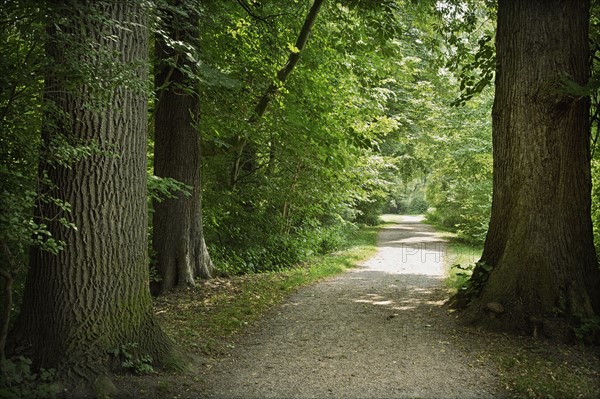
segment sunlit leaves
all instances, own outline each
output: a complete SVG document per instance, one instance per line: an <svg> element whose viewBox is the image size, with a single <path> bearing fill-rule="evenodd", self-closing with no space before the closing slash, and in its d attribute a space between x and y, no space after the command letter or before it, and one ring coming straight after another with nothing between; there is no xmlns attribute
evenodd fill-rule
<svg viewBox="0 0 600 399"><path fill-rule="evenodd" d="M440 42L440 48L444 54L445 63L443 67L448 69L456 75L460 83L460 95L453 101L453 105L459 106L464 104L491 84L495 71L495 52L494 41L495 3L491 1L485 2L478 2L470 0L450 0L446 1L438 1L436 6L439 16L438 32L443 39Z"/></svg>
<svg viewBox="0 0 600 399"><path fill-rule="evenodd" d="M300 50L294 45L288 42L287 47L291 53L297 54L300 53Z"/></svg>

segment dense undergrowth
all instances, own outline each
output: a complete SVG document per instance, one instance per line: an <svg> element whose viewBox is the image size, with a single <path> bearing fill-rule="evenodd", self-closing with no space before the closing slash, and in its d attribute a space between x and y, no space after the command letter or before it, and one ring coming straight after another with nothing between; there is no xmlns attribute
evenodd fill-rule
<svg viewBox="0 0 600 399"><path fill-rule="evenodd" d="M264 272L283 271L299 264L307 262L317 256L326 255L339 250L347 246L349 241L353 240L353 236L359 233L359 229L355 224L341 220L326 226L307 226L297 229L293 232L282 232L278 234L273 234L272 230L261 224L248 224L245 230L252 230L234 243L230 241L227 246L210 245L212 259L219 274L228 276ZM227 237L235 237L234 233L225 228Z"/></svg>

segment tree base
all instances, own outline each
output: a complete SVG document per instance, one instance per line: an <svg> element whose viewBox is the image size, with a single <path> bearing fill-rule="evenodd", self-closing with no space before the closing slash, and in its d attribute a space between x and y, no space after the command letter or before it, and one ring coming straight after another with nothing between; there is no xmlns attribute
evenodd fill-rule
<svg viewBox="0 0 600 399"><path fill-rule="evenodd" d="M488 303L484 304L477 300L467 303L465 298L460 296L454 296L449 303L450 307L459 311L459 321L466 325L475 326L497 332L529 336L535 339L543 339L566 344L580 343L584 340L589 341L588 337L583 337L578 333L582 328L582 321L577 318L553 314L543 315L526 315L518 311L508 310L500 312L491 310L495 303ZM592 341L596 340L595 336L600 334L592 333Z"/></svg>

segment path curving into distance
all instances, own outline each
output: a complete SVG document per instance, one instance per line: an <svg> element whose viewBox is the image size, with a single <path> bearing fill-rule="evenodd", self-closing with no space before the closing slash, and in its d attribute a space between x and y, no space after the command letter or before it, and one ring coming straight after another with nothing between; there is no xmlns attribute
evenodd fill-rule
<svg viewBox="0 0 600 399"><path fill-rule="evenodd" d="M284 303L274 309L260 322L239 338L230 355L212 366L203 377L207 398L496 398L504 397L491 366L476 358L466 337L461 337L453 317L443 305L448 295L443 283L445 268L445 242L431 227L423 224L418 216L386 216L386 221L395 223L380 230L377 255L358 267L340 275L299 290Z"/></svg>

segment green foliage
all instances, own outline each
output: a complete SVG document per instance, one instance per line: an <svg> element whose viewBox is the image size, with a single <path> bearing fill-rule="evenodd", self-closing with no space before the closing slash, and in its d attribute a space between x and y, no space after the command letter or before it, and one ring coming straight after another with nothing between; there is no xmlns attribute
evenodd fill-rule
<svg viewBox="0 0 600 399"><path fill-rule="evenodd" d="M450 104L460 91L459 83L438 60L450 57L449 53L439 50L440 34L430 29L435 16L427 12L427 5L403 4L368 6L362 3L325 5L299 63L259 123L248 123L257 99L261 97L290 49L306 9L291 11L286 4L265 1L260 10L252 8L257 15L280 15L267 20L249 17L247 11L236 7L216 10L210 1L206 7L201 44L203 61L242 84L240 88L201 84L201 98L212 99L202 103L203 122L200 127L205 148L203 169L205 228L207 241L221 270L236 274L245 271L277 270L303 260L319 250L320 237L330 237L329 229L349 223L376 224L383 210L417 213L432 207L431 217L443 216L442 224L459 232L463 239L481 243L487 230L491 193L491 125L488 121L492 98L489 90L463 108L451 108ZM244 150L242 172L232 186L229 178L238 149L239 136L250 142ZM264 27L280 33L276 36L264 35ZM405 32L410 38L402 41L397 32ZM482 38L472 34L463 39ZM463 65L472 58L461 58ZM476 43L467 49L475 51Z"/></svg>
<svg viewBox="0 0 600 399"><path fill-rule="evenodd" d="M496 360L499 364L501 379L512 397L527 399L580 398L588 398L597 397L599 393L597 366L583 362L578 362L568 356L571 349L562 347L558 351L556 347L548 348L532 346L529 342L526 347L518 349L513 353L497 356Z"/></svg>
<svg viewBox="0 0 600 399"><path fill-rule="evenodd" d="M600 87L596 84L600 79L600 60L599 56L600 50L600 1L593 1L591 9L590 30L590 37L592 53L591 58L592 75L590 79L591 84L587 91L590 96L591 102L591 129L592 133L591 142L591 150L592 158L591 162L592 172L592 218L594 233L594 240L597 252L600 254L600 147Z"/></svg>
<svg viewBox="0 0 600 399"><path fill-rule="evenodd" d="M473 264L467 265L455 264L450 267L450 271L451 279L450 285L458 291L461 290L466 290L468 287L470 278L474 269L475 265Z"/></svg>
<svg viewBox="0 0 600 399"><path fill-rule="evenodd" d="M589 318L591 317L581 317L578 322L578 326L574 328L574 332L576 339L580 344L587 345L596 345L600 344L600 316Z"/></svg>
<svg viewBox="0 0 600 399"><path fill-rule="evenodd" d="M166 199L174 199L180 194L184 196L191 196L192 187L176 180L172 178L161 177L153 175L148 175L147 186L149 200L160 202Z"/></svg>
<svg viewBox="0 0 600 399"><path fill-rule="evenodd" d="M479 296L494 267L483 262L476 262L473 266L473 264L466 265L456 264L451 267L451 280L450 282L457 290L456 296L454 297L455 305L460 308L466 305Z"/></svg>
<svg viewBox="0 0 600 399"><path fill-rule="evenodd" d="M355 9L333 5L323 7L313 31L309 45L301 52L301 61L283 86L278 86L279 95L275 97L263 119L256 123L248 123L256 102L272 82L272 78L287 56L306 10L270 1L260 9L261 15L281 15L267 22L280 33L275 38L263 34L263 25L249 18L243 9L234 9L207 15L202 46L206 58L217 69L244 83L241 88L224 90L202 85L202 97L216 100L203 103L201 131L206 147L203 169L205 224L206 237L216 262L223 271L236 274L245 271L279 270L305 260L314 254L335 249L343 240L343 231L353 223L375 223L386 201L395 160L380 154L378 145L398 127L397 119L386 110L395 93L384 86L389 71L373 76L373 67L391 68L392 59L373 53L378 44L373 27L363 24L361 15ZM244 156L249 156L233 189L227 177L231 172L239 135L249 140ZM355 46L343 45L354 40L364 42Z"/></svg>
<svg viewBox="0 0 600 399"><path fill-rule="evenodd" d="M592 207L591 211L593 227L594 231L594 242L597 252L600 253L600 159L596 158L592 160Z"/></svg>
<svg viewBox="0 0 600 399"><path fill-rule="evenodd" d="M155 265L151 263L149 270L149 282L152 283L157 283L163 280ZM150 258L153 259L152 255Z"/></svg>
<svg viewBox="0 0 600 399"><path fill-rule="evenodd" d="M438 136L432 148L439 156L434 162L433 172L428 176L426 191L428 202L431 208L428 212L428 220L458 233L458 237L467 242L478 245L482 244L485 238L491 209L492 179L491 122L486 115L491 107L492 95L488 92L473 100L467 105L447 114L446 123L449 128L448 133Z"/></svg>
<svg viewBox="0 0 600 399"><path fill-rule="evenodd" d="M450 265L445 283L450 289L452 294L463 291L468 284L468 280L471 276L476 263L479 259L481 254L481 247L466 244L458 239L454 233L447 238L448 242L446 246L445 263Z"/></svg>
<svg viewBox="0 0 600 399"><path fill-rule="evenodd" d="M455 106L463 106L470 100L482 92L492 83L495 72L495 49L493 41L495 35L493 23L495 19L497 5L492 1L480 2L468 0L464 1L454 1L440 2L435 5L439 16L438 31L445 39L441 46L446 62L444 67L452 71L458 77L460 94L451 104Z"/></svg>
<svg viewBox="0 0 600 399"><path fill-rule="evenodd" d="M393 185L390 193L387 197L387 203L384 210L388 213L403 214L425 214L430 207L425 197L426 178L421 177L410 180L410 176L402 178L401 176L396 178L396 184Z"/></svg>
<svg viewBox="0 0 600 399"><path fill-rule="evenodd" d="M459 240L476 245L481 245L485 239L491 209L492 173L491 121L490 114L494 92L489 88L495 68L492 25L495 17L494 5L471 1L461 2L450 1L436 4L440 15L436 32L444 39L439 44L440 58L445 64L440 68L437 79L431 79L435 84L436 98L430 100L437 108L435 125L423 125L422 129L431 133L417 143L422 162L429 166L426 170L425 199L430 208L427 213L428 221L458 234Z"/></svg>
<svg viewBox="0 0 600 399"><path fill-rule="evenodd" d="M331 253L343 248L356 230L355 226L349 223L333 224L327 228L320 227L310 228L290 234L273 235L268 232L262 232L256 231L256 234L262 234L264 241L259 241L252 239L245 242L243 248L239 243L237 250L228 249L226 253L222 248L215 245L210 245L210 250L217 270L221 273L227 275L236 275L261 272L280 271L308 261L316 256ZM227 234L227 230L220 232Z"/></svg>
<svg viewBox="0 0 600 399"><path fill-rule="evenodd" d="M24 1L20 2L6 2L2 6L0 25L0 205L0 268L14 280L14 292L10 314L2 316L11 318L18 312L23 288L30 245L36 245L54 254L63 248L64 243L54 239L47 228L49 220L56 218L67 227L73 227L67 220L68 205L42 191L38 192L38 188L46 183L43 178L38 179L37 170L41 138L42 112L47 108L42 98L43 79L42 72L47 66L43 45L45 34L44 15L46 10L35 2ZM46 219L33 220L35 201L53 202L60 214L48 215ZM8 301L3 290L0 296L1 301Z"/></svg>
<svg viewBox="0 0 600 399"><path fill-rule="evenodd" d="M461 95L454 101L451 104L455 106L463 106L476 95L482 93L492 82L495 72L496 63L492 32L488 31L485 35L478 40L478 48L473 56L473 60L468 63L461 68L459 75ZM447 67L453 67L449 63Z"/></svg>
<svg viewBox="0 0 600 399"><path fill-rule="evenodd" d="M113 349L109 350L109 354L113 356L120 363L120 367L125 370L133 373L139 375L154 373L154 370L152 364L153 360L151 356L140 354L138 348L139 344L134 342L130 342Z"/></svg>
<svg viewBox="0 0 600 399"><path fill-rule="evenodd" d="M10 360L6 360L1 366L2 374L3 379L0 379L0 397L8 399L31 398L41 398L45 399L57 397L59 390L58 386L55 382L55 370L51 369L42 369L37 373L33 371L31 367L32 363L30 359L20 356Z"/></svg>

